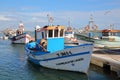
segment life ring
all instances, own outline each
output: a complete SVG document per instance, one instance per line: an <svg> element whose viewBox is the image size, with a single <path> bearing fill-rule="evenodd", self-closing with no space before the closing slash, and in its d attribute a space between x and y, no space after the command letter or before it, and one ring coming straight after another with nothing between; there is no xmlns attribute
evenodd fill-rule
<svg viewBox="0 0 120 80"><path fill-rule="evenodd" d="M40 45L45 48L47 44L47 41L45 39L41 39L40 41Z"/></svg>

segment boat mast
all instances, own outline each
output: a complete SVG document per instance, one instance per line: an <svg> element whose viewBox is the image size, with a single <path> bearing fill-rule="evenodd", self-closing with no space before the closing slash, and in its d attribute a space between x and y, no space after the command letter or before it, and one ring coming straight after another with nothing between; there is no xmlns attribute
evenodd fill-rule
<svg viewBox="0 0 120 80"><path fill-rule="evenodd" d="M48 21L48 25L51 26L53 25L53 17L48 14L47 13Z"/></svg>
<svg viewBox="0 0 120 80"><path fill-rule="evenodd" d="M95 27L94 26L94 22L92 17L93 17L92 13L90 16L91 16L89 22L89 24L88 24L90 28L91 31L91 28Z"/></svg>
<svg viewBox="0 0 120 80"><path fill-rule="evenodd" d="M68 27L71 27L70 23L70 19L69 17L68 23Z"/></svg>

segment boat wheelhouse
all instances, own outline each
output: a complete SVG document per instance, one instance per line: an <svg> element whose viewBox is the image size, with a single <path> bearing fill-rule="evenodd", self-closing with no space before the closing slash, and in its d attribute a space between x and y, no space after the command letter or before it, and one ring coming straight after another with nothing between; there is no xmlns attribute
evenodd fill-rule
<svg viewBox="0 0 120 80"><path fill-rule="evenodd" d="M64 49L64 26L43 26L45 27L36 30L36 37L37 43L41 43L43 45L47 43L46 48L46 50L52 52ZM42 41L47 41L45 43Z"/></svg>

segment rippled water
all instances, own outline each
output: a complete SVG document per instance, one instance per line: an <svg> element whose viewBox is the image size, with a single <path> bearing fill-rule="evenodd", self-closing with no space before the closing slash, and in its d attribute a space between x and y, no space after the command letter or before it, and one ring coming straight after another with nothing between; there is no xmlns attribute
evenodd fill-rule
<svg viewBox="0 0 120 80"><path fill-rule="evenodd" d="M113 72L106 72L101 68L94 65L90 65L90 68L88 72L88 75L80 73L74 72L63 71L50 69L45 68L38 66L35 65L27 61L27 56L25 54L24 49L24 45L18 44L11 44L9 40L0 40L0 80L118 80L116 74Z"/></svg>

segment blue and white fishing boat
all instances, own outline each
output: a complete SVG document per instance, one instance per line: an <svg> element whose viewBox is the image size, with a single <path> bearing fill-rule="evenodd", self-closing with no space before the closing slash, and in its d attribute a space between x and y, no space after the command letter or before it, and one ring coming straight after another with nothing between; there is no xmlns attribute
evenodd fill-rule
<svg viewBox="0 0 120 80"><path fill-rule="evenodd" d="M72 45L66 46L64 44L64 35L65 31L64 26L45 26L41 28L35 30L35 34L36 40L35 42L30 42L25 45L25 50L27 54L28 58L28 60L38 65L42 65L41 66L53 69L63 70L74 71L78 72L87 73L89 66L92 52L93 48L93 44L89 43L83 44L77 44L73 46Z"/></svg>

